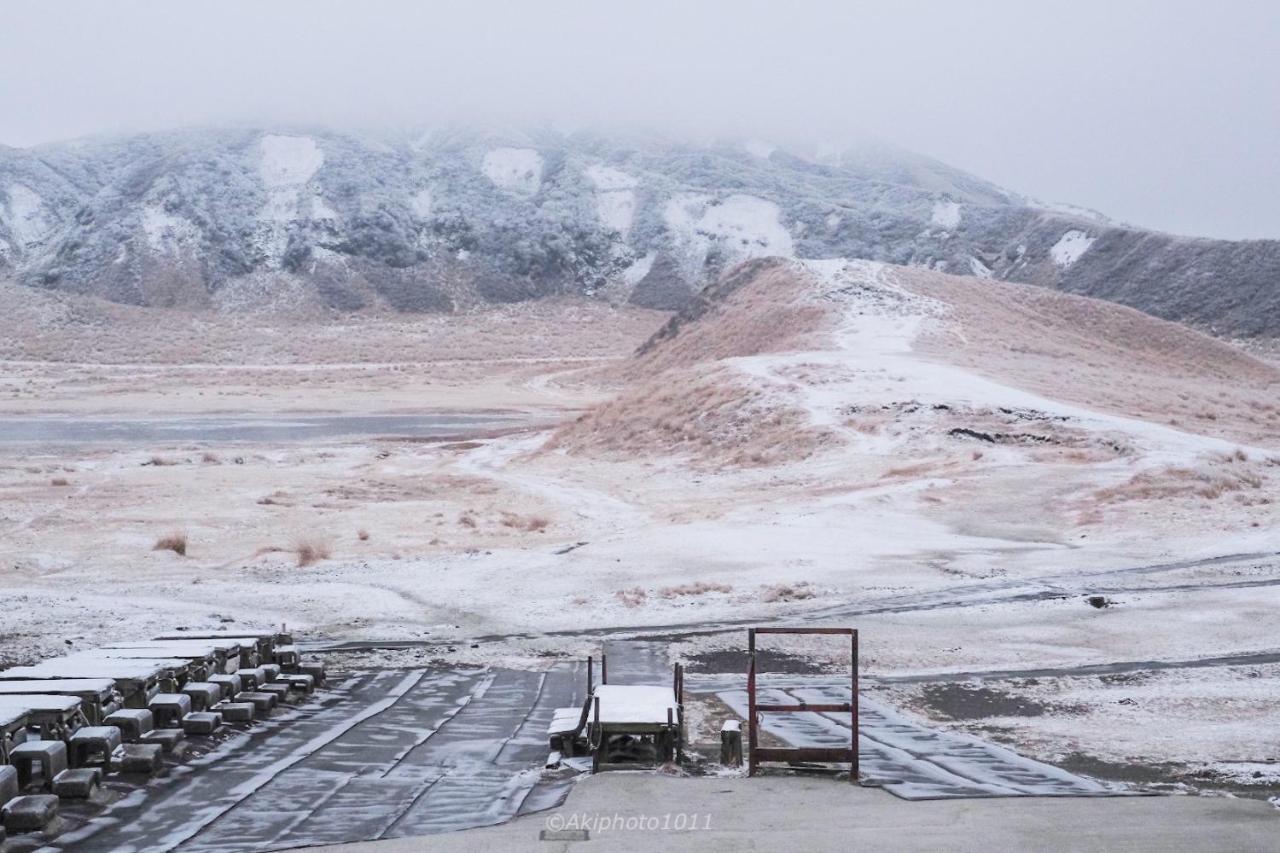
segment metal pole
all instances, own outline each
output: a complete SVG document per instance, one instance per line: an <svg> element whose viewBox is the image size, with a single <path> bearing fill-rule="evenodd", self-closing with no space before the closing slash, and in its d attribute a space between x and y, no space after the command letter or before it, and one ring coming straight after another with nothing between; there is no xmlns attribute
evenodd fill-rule
<svg viewBox="0 0 1280 853"><path fill-rule="evenodd" d="M593 659L590 655L587 660L587 696L591 695L593 691L593 669L594 663Z"/></svg>
<svg viewBox="0 0 1280 853"><path fill-rule="evenodd" d="M602 651L601 660L601 684L607 684L607 654Z"/></svg>
<svg viewBox="0 0 1280 853"><path fill-rule="evenodd" d="M598 696L594 700L594 722L590 740L594 742L593 759L593 772L598 772L601 764L601 756L605 746L603 733L600 728L600 700Z"/></svg>
<svg viewBox="0 0 1280 853"><path fill-rule="evenodd" d="M859 728L860 717L859 710L859 668L858 629L853 629L851 635L851 665L852 670L851 685L852 760L850 777L851 783L857 783L860 777Z"/></svg>
<svg viewBox="0 0 1280 853"><path fill-rule="evenodd" d="M756 705L756 676L755 629L748 629L749 668L748 673L748 695L749 717L748 723L749 729L749 755L748 776L754 776L757 768L757 755L758 733Z"/></svg>

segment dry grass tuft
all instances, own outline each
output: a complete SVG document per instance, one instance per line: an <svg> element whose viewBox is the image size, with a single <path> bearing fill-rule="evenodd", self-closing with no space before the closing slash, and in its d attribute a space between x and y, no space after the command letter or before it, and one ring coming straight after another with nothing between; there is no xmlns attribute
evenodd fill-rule
<svg viewBox="0 0 1280 853"><path fill-rule="evenodd" d="M784 602L811 599L816 596L808 582L798 582L791 584L775 584L762 588L761 600L770 603Z"/></svg>
<svg viewBox="0 0 1280 853"><path fill-rule="evenodd" d="M321 560L325 560L331 558L331 547L327 542L317 539L300 539L294 542L293 549L298 559L297 566L302 567L310 566Z"/></svg>
<svg viewBox="0 0 1280 853"><path fill-rule="evenodd" d="M709 593L729 593L733 591L733 586L722 583L696 582L694 583L661 588L657 593L663 598L670 599L680 597L700 596Z"/></svg>
<svg viewBox="0 0 1280 853"><path fill-rule="evenodd" d="M157 540L152 550L156 551L169 550L181 556L186 556L188 545L188 535L184 532L175 532L164 536Z"/></svg>
<svg viewBox="0 0 1280 853"><path fill-rule="evenodd" d="M729 368L702 367L691 370L672 370L653 380L632 387L555 431L545 447L550 450L562 449L575 454L628 457L640 454L689 457L698 466L715 467L725 465L750 468L804 459L836 441L831 431L812 427L806 413L777 398Z"/></svg>
<svg viewBox="0 0 1280 853"><path fill-rule="evenodd" d="M51 485L55 487L66 487L70 485L69 480L64 477L56 477L51 480Z"/></svg>
<svg viewBox="0 0 1280 853"><path fill-rule="evenodd" d="M1223 454L1212 459L1214 469L1173 466L1137 473L1126 482L1096 491L1095 498L1102 503L1116 503L1128 501L1144 501L1196 497L1206 500L1216 500L1229 493L1260 489L1264 481L1260 474L1241 463L1240 454Z"/></svg>
<svg viewBox="0 0 1280 853"><path fill-rule="evenodd" d="M501 515L501 524L505 527L531 532L544 532L550 525L550 520L541 516L522 517L514 513L503 511Z"/></svg>
<svg viewBox="0 0 1280 853"><path fill-rule="evenodd" d="M220 457L214 453L205 451L201 457L201 461L206 464L220 464Z"/></svg>
<svg viewBox="0 0 1280 853"><path fill-rule="evenodd" d="M629 608L634 608L642 606L647 600L647 592L638 586L633 588L616 591L614 596L625 606Z"/></svg>
<svg viewBox="0 0 1280 853"><path fill-rule="evenodd" d="M370 536L369 532L364 529L360 529L357 533L358 540L363 542L369 540Z"/></svg>

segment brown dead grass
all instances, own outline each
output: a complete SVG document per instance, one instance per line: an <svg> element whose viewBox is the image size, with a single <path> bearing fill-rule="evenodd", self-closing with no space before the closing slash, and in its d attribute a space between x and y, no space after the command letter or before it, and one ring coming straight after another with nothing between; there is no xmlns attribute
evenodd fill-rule
<svg viewBox="0 0 1280 853"><path fill-rule="evenodd" d="M300 538L294 542L293 550L297 557L297 566L306 567L331 557L331 547L327 541L317 538Z"/></svg>
<svg viewBox="0 0 1280 853"><path fill-rule="evenodd" d="M712 593L720 593L727 594L733 592L733 587L727 584L711 582L699 582L675 586L664 587L658 590L658 595L663 598L670 599L684 597L694 597Z"/></svg>
<svg viewBox="0 0 1280 853"><path fill-rule="evenodd" d="M186 556L188 545L188 535L184 532L173 532L158 539L153 547L152 551L160 551L165 550L170 551L181 556Z"/></svg>
<svg viewBox="0 0 1280 853"><path fill-rule="evenodd" d="M627 379L653 377L673 368L683 368L733 357L801 349L817 334L831 327L831 315L825 307L811 296L811 289L792 262L775 257L746 262L732 269L697 296L692 304L677 314L642 346L636 358L622 369Z"/></svg>
<svg viewBox="0 0 1280 853"><path fill-rule="evenodd" d="M51 480L51 485L55 487L66 487L70 485L69 480L64 477L56 477Z"/></svg>
<svg viewBox="0 0 1280 853"><path fill-rule="evenodd" d="M629 389L555 431L545 449L619 457L640 454L690 457L698 467L716 466L757 467L806 458L835 440L832 432L812 427L805 412L786 406L729 369L707 366L671 371Z"/></svg>
<svg viewBox="0 0 1280 853"><path fill-rule="evenodd" d="M615 591L615 596L626 608L636 608L644 605L647 601L647 592L643 589L638 587Z"/></svg>
<svg viewBox="0 0 1280 853"><path fill-rule="evenodd" d="M1280 369L1232 346L1175 323L1164 321L1116 304L1058 292L1050 288L948 275L915 269L897 269L894 279L908 290L946 304L949 317L931 327L915 342L915 351L939 361L959 365L1001 382L1096 410L1148 420L1191 432L1280 448Z"/></svg>
<svg viewBox="0 0 1280 853"><path fill-rule="evenodd" d="M765 602L770 603L786 602L815 598L816 593L808 582L798 582L769 585L762 588L760 599Z"/></svg>
<svg viewBox="0 0 1280 853"><path fill-rule="evenodd" d="M1213 501L1231 493L1259 490L1264 486L1264 476L1246 461L1248 457L1238 458L1235 454L1215 457L1203 467L1169 466L1161 469L1140 472L1121 484L1099 490L1093 495L1097 501L1104 504L1134 501L1152 501L1192 497Z"/></svg>
<svg viewBox="0 0 1280 853"><path fill-rule="evenodd" d="M544 532L551 524L549 519L539 515L527 516L522 516L504 510L501 514L501 523L503 527L530 532Z"/></svg>

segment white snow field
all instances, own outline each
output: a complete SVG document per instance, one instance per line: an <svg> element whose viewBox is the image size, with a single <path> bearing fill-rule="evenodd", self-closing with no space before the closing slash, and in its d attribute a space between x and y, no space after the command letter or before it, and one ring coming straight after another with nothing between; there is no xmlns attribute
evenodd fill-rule
<svg viewBox="0 0 1280 853"><path fill-rule="evenodd" d="M1088 250L1095 240L1085 232L1073 229L1065 233L1050 249L1050 256L1057 265L1064 268L1072 265Z"/></svg>
<svg viewBox="0 0 1280 853"><path fill-rule="evenodd" d="M543 162L541 155L534 149L503 147L486 152L482 160L482 169L487 178L500 188L516 193L533 194L537 192L541 185Z"/></svg>
<svg viewBox="0 0 1280 853"><path fill-rule="evenodd" d="M3 209L3 221L17 241L20 250L39 243L53 230L53 226L41 197L27 186L14 182L7 187L8 200Z"/></svg>
<svg viewBox="0 0 1280 853"><path fill-rule="evenodd" d="M861 629L869 762L910 796L1108 792L1111 769L1147 766L1166 783L1250 790L1244 768L1268 761L1280 711L1272 613L1280 603L1280 535L1273 521L1280 481L1279 370L1223 343L1120 307L1041 289L858 261L757 258L732 269L704 304L678 317L573 300L467 313L443 320L352 318L341 324L157 325L134 360L103 366L113 341L89 336L82 362L15 358L0 365L9 413L251 412L275 420L333 413L469 415L454 436L360 434L224 439L203 435L47 445L0 441L0 595L23 604L5 611L6 665L130 634L287 626L325 649L332 669L354 673L446 667L474 679L468 702L485 734L437 739L407 728L370 779L353 773L388 716L352 722L352 757L279 766L279 786L243 755L222 765L244 775L228 792L210 794L209 824L261 820L263 844L280 842L307 810L286 807L289 780L339 793L319 830L363 814L376 838L406 815L405 834L446 826L446 811L361 810L359 803L406 804L463 752L469 776L510 797L476 813L501 821L536 787L536 763L494 761L492 748L520 731L539 678L597 651L602 638L657 634L689 663L741 650L747 623L852 625ZM690 198L680 210L690 238L766 252L785 240L767 203L755 198L729 208ZM734 707L736 686L720 681L695 712L705 720ZM772 733L784 739L840 735L822 719ZM526 680L510 705L480 686L499 677ZM841 666L818 647L790 650L811 667ZM172 531L188 535L185 556L154 547ZM495 407L517 423L469 428ZM935 744L931 759L906 748L911 738ZM373 705L344 705L349 723ZM189 836L216 847L216 830ZM550 718L527 723L541 739ZM63 303L39 304L55 318Z"/></svg>
<svg viewBox="0 0 1280 853"><path fill-rule="evenodd" d="M962 217L960 204L952 201L938 201L933 204L931 216L931 223L947 230L953 230L959 226Z"/></svg>

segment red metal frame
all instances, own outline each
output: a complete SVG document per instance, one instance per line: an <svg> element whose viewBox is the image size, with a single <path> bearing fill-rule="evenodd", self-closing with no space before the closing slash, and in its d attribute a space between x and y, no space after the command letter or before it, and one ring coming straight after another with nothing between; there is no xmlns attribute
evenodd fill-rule
<svg viewBox="0 0 1280 853"><path fill-rule="evenodd" d="M851 628L810 628L762 627L748 629L749 660L748 681L749 727L749 757L748 776L754 776L760 761L789 762L793 761L846 762L850 764L850 781L856 783L859 778L859 751L858 630ZM757 697L756 634L821 635L849 636L851 644L851 699L849 703L827 704L758 704ZM807 747L793 748L762 748L758 746L758 732L762 713L794 713L799 712L834 713L851 713L852 734L850 748Z"/></svg>

